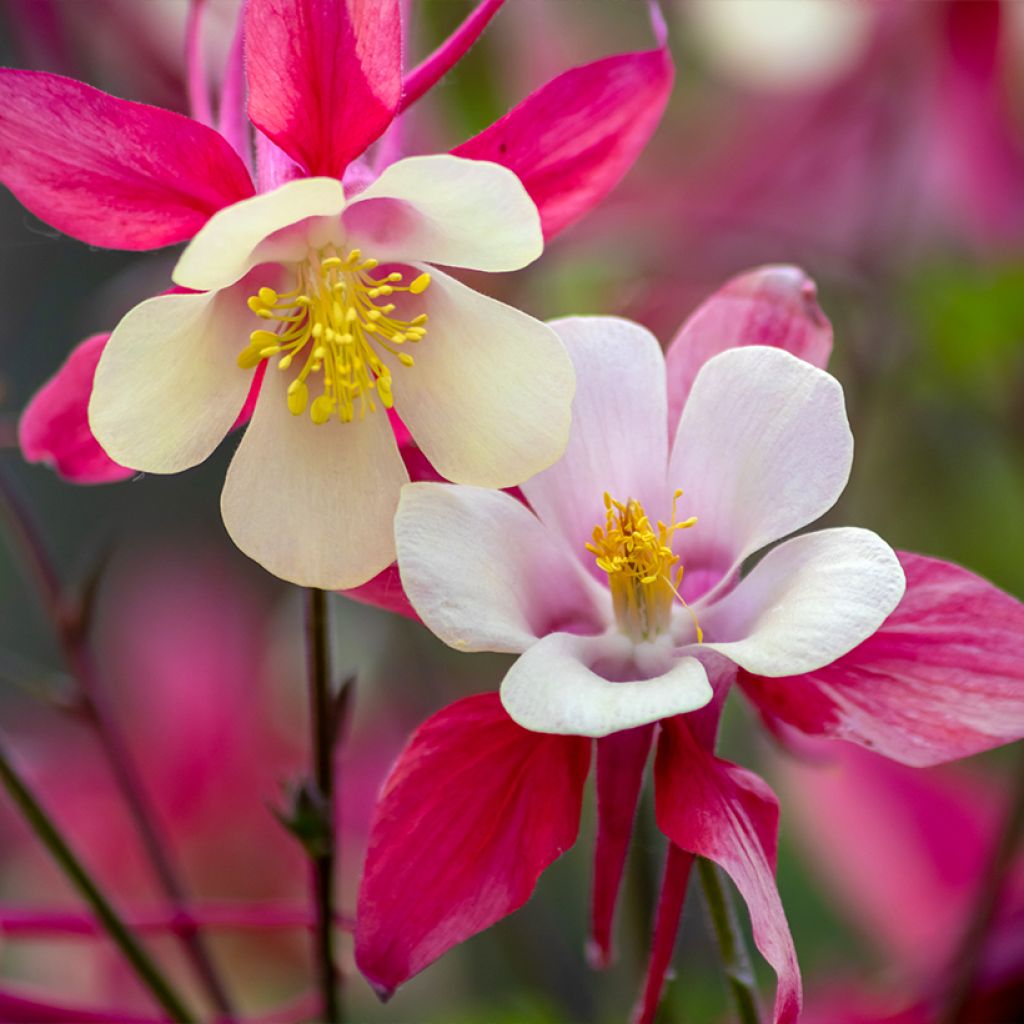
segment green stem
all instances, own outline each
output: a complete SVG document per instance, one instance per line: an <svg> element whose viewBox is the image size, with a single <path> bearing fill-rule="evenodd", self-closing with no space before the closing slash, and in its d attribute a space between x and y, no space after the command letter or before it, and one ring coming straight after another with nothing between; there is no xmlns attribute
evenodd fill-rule
<svg viewBox="0 0 1024 1024"><path fill-rule="evenodd" d="M312 883L315 914L314 949L324 1024L338 1024L343 1020L340 987L340 974L336 965L334 947L334 879L337 866L336 833L334 816L333 721L330 682L330 660L325 591L311 588L306 591L306 629L312 748L313 776L323 823L323 839L311 851Z"/></svg>
<svg viewBox="0 0 1024 1024"><path fill-rule="evenodd" d="M757 990L750 956L732 904L727 894L719 868L706 858L697 858L698 871L704 897L719 946L720 955L727 981L735 1002L741 1024L760 1024L760 1016L757 1004Z"/></svg>
<svg viewBox="0 0 1024 1024"><path fill-rule="evenodd" d="M124 923L57 829L55 825L20 776L0 742L0 780L36 834L87 902L110 937L134 969L139 978L174 1021L189 1024L195 1020L157 966Z"/></svg>

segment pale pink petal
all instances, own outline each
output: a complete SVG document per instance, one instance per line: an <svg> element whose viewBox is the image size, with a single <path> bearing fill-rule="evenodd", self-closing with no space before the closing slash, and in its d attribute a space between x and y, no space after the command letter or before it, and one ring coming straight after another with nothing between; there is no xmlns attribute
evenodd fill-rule
<svg viewBox="0 0 1024 1024"><path fill-rule="evenodd" d="M770 265L746 272L732 279L709 298L686 320L666 350L670 434L674 434L684 405L700 368L713 356L730 348L753 345L781 348L822 369L826 367L832 349L832 327L819 307L814 282L799 267L783 265Z"/></svg>
<svg viewBox="0 0 1024 1024"><path fill-rule="evenodd" d="M597 741L597 806L598 822L595 851L591 919L591 936L588 946L588 959L595 968L608 968L613 961L612 927L627 854L631 844L637 804L653 737L653 724L611 735Z"/></svg>
<svg viewBox="0 0 1024 1024"><path fill-rule="evenodd" d="M659 828L682 850L712 861L729 874L746 903L750 915L755 945L777 973L778 981L773 1018L776 1024L793 1024L799 1016L802 1001L800 973L789 928L775 882L778 823L778 804L770 789L758 776L712 755L694 740L684 719L675 718L664 723L655 766L656 812Z"/></svg>
<svg viewBox="0 0 1024 1024"><path fill-rule="evenodd" d="M86 339L75 348L55 375L39 389L21 415L18 427L19 444L26 461L50 464L63 479L82 484L105 483L127 479L135 472L114 462L101 447L89 428L87 411L96 365L110 334L98 334Z"/></svg>
<svg viewBox="0 0 1024 1024"><path fill-rule="evenodd" d="M672 87L674 68L667 48L663 44L653 50L612 56L571 70L550 81L484 131L453 150L456 155L504 164L516 173L539 208L546 239L558 233L598 204L628 171L657 127Z"/></svg>
<svg viewBox="0 0 1024 1024"><path fill-rule="evenodd" d="M921 766L957 759L1024 737L1024 657L1020 643L1024 630L1024 607L1018 600L958 566L926 557L900 552L908 586L903 601L875 634L840 660L811 673L776 680L741 674L743 688L766 716L779 719L808 734L830 736L861 744L905 764Z"/></svg>
<svg viewBox="0 0 1024 1024"><path fill-rule="evenodd" d="M228 143L217 132L177 113L119 99L71 79L40 72L0 69L0 179L32 213L61 231L92 245L127 250L153 249L191 238L217 210L254 194L247 169Z"/></svg>
<svg viewBox="0 0 1024 1024"><path fill-rule="evenodd" d="M287 262L305 259L313 236L318 238L333 227L335 235L340 232L335 223L345 204L344 191L340 182L326 178L305 178L290 181L277 188L222 210L209 221L184 250L173 272L173 280L181 287L202 291L221 289L236 283L258 263Z"/></svg>
<svg viewBox="0 0 1024 1024"><path fill-rule="evenodd" d="M544 733L590 736L598 738L704 707L713 697L703 665L694 657L673 658L660 644L634 644L622 634L611 633L600 636L583 636L566 633L551 633L527 649L507 673L500 688L502 703L513 719L525 728Z"/></svg>
<svg viewBox="0 0 1024 1024"><path fill-rule="evenodd" d="M585 549L596 525L605 525L604 493L623 503L631 498L640 502L653 520L668 518L671 503L665 487L666 455L664 359L657 341L644 327L618 318L594 317L557 320L552 325L564 342L575 369L576 383L569 442L564 456L552 466L523 483L522 491L539 516L562 536L571 550L591 567L594 559Z"/></svg>
<svg viewBox="0 0 1024 1024"><path fill-rule="evenodd" d="M494 272L518 270L539 258L544 247L537 208L516 175L499 164L442 155L412 157L393 163L351 201L342 218L349 244L382 261L423 262Z"/></svg>
<svg viewBox="0 0 1024 1024"><path fill-rule="evenodd" d="M710 359L699 372L681 418L669 461L668 484L684 490L684 514L697 516L697 525L678 535L677 546L687 570L710 568L726 571L766 545L810 524L832 506L845 486L852 462L853 444L840 384L826 373L779 349L758 346L729 350Z"/></svg>
<svg viewBox="0 0 1024 1024"><path fill-rule="evenodd" d="M253 374L237 368L237 353L244 348L253 319L237 289L221 293L164 295L149 299L132 309L118 324L103 351L96 369L88 412L90 429L108 455L122 465L151 473L175 473L203 462L230 430L246 400Z"/></svg>
<svg viewBox="0 0 1024 1024"><path fill-rule="evenodd" d="M227 472L221 503L225 526L236 546L275 575L298 585L326 589L343 589L364 584L395 560L392 524L401 488L408 478L386 416L379 410L346 424L335 418L323 424L314 424L308 413L293 415L288 408L286 390L289 380L274 368L268 374L254 414Z"/></svg>
<svg viewBox="0 0 1024 1024"><path fill-rule="evenodd" d="M494 693L459 700L427 721L413 736L385 784L373 821L356 916L356 963L369 982L384 997L447 951L519 908L528 899L540 874L575 842L590 753L589 742L576 738L547 736L522 730L507 717Z"/></svg>
<svg viewBox="0 0 1024 1024"><path fill-rule="evenodd" d="M442 477L454 482L499 488L514 486L547 467L563 454L568 438L574 383L572 364L557 334L548 326L507 305L480 294L436 270L427 291L408 302L409 311L428 314L427 335L413 349L414 367L394 366L393 383L394 405L417 443Z"/></svg>
<svg viewBox="0 0 1024 1024"><path fill-rule="evenodd" d="M631 1024L654 1024L660 1005L662 992L669 973L675 948L694 857L671 842L667 851L644 985L637 1005L630 1018Z"/></svg>
<svg viewBox="0 0 1024 1024"><path fill-rule="evenodd" d="M404 110L413 104L440 80L469 50L503 4L505 0L481 0L444 42L405 76L398 111Z"/></svg>
<svg viewBox="0 0 1024 1024"><path fill-rule="evenodd" d="M705 648L714 650L749 671L775 678L827 666L875 633L902 598L905 587L904 574L894 551L874 533L859 528L836 528L797 536L773 549L723 598L694 606L705 633Z"/></svg>
<svg viewBox="0 0 1024 1024"><path fill-rule="evenodd" d="M425 624L446 643L460 650L520 652L551 631L571 628L593 633L603 628L611 611L606 597L554 535L521 502L502 492L449 484L419 483L404 487L395 521L395 534L402 581L408 598Z"/></svg>
<svg viewBox="0 0 1024 1024"><path fill-rule="evenodd" d="M401 94L401 6L398 0L249 0L246 13L246 65L249 87L249 115L253 123L310 174L340 178L347 165L383 133L392 120Z"/></svg>

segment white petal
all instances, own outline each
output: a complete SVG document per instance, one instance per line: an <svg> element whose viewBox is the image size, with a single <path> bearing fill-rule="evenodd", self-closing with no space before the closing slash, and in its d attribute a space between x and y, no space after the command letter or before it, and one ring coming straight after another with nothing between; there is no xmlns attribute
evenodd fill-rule
<svg viewBox="0 0 1024 1024"><path fill-rule="evenodd" d="M204 291L223 288L238 281L253 267L262 262L299 260L304 257L314 236L325 229L322 222L305 223L311 218L330 218L334 225L333 234L340 234L337 219L346 204L341 182L330 178L306 178L291 181L272 191L236 203L217 212L200 230L184 250L172 275L174 282L180 286ZM297 225L295 232L284 231Z"/></svg>
<svg viewBox="0 0 1024 1024"><path fill-rule="evenodd" d="M519 269L539 258L544 246L538 209L515 173L497 164L445 155L406 158L389 166L369 187L352 199L343 218L349 244L382 261L425 262L493 272Z"/></svg>
<svg viewBox="0 0 1024 1024"><path fill-rule="evenodd" d="M417 483L404 486L395 525L399 567L406 594L426 625L450 646L466 651L522 651L551 630L573 628L597 633L606 626L611 606L600 587L588 578L557 535L550 531L520 502L504 492L447 484Z"/></svg>
<svg viewBox="0 0 1024 1024"><path fill-rule="evenodd" d="M714 696L703 666L694 656L666 661L657 675L634 663L648 645L634 645L619 633L590 638L554 632L529 648L512 666L501 685L501 701L511 717L524 728L537 732L601 737L704 707Z"/></svg>
<svg viewBox="0 0 1024 1024"><path fill-rule="evenodd" d="M416 441L440 475L454 482L497 488L514 486L553 463L563 452L568 439L574 383L573 367L557 334L550 327L513 308L482 295L436 270L426 292L407 301L409 310L428 313L427 336L408 351L416 358L414 367L395 366L392 383L395 406Z"/></svg>
<svg viewBox="0 0 1024 1024"><path fill-rule="evenodd" d="M703 646L719 652L748 671L774 678L808 672L830 664L873 634L902 599L905 587L905 575L893 550L873 532L856 528L835 528L796 537L771 550L729 594L706 609L696 609L709 641Z"/></svg>
<svg viewBox="0 0 1024 1024"><path fill-rule="evenodd" d="M560 532L578 556L593 564L585 548L596 525L604 523L604 492L621 501L635 498L655 521L668 515L665 477L667 456L665 361L656 338L641 326L622 319L607 317L562 319L551 324L565 344L575 369L576 384L569 443L560 461L522 484L523 492L540 517Z"/></svg>
<svg viewBox="0 0 1024 1024"><path fill-rule="evenodd" d="M669 485L686 490L685 514L698 516L697 526L678 536L677 548L687 569L712 566L725 570L766 545L814 521L833 505L847 482L852 461L853 445L840 385L833 377L782 350L757 346L730 350L713 357L700 370L682 415L669 463Z"/></svg>
<svg viewBox="0 0 1024 1024"><path fill-rule="evenodd" d="M237 353L245 347L253 317L236 289L200 295L168 295L151 298L132 309L114 329L97 367L89 407L90 428L103 448L116 462L134 469L154 473L176 473L206 460L230 429L242 407L252 381L252 372L240 370L236 363Z"/></svg>
<svg viewBox="0 0 1024 1024"><path fill-rule="evenodd" d="M275 575L298 585L339 590L365 583L394 560L393 520L402 484L408 479L386 416L381 409L346 424L334 419L323 425L314 425L307 414L292 416L286 405L286 387L290 379L271 365L252 420L228 470L221 501L224 522L236 546Z"/></svg>

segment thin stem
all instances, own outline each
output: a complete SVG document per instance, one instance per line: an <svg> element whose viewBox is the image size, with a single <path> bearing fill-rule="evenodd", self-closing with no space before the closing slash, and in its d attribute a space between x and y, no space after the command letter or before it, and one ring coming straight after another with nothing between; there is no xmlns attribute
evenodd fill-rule
<svg viewBox="0 0 1024 1024"><path fill-rule="evenodd" d="M319 842L309 848L311 860L313 896L316 920L314 939L314 954L321 997L323 1024L338 1024L342 1019L340 976L336 966L334 948L334 880L337 863L334 805L333 741L329 643L326 612L326 593L312 587L306 591L306 628L313 778L323 827Z"/></svg>
<svg viewBox="0 0 1024 1024"><path fill-rule="evenodd" d="M79 610L72 611L67 605L51 558L20 496L5 475L0 471L0 511L15 542L11 547L21 554L36 585L59 642L64 660L78 685L79 708L95 732L108 761L115 780L127 805L158 881L175 912L186 914L185 893L170 855L168 841L162 834L124 737L111 711L98 680ZM182 944L195 970L219 1012L229 1018L235 1017L234 1010L200 933L195 927L185 927L179 933Z"/></svg>
<svg viewBox="0 0 1024 1024"><path fill-rule="evenodd" d="M949 983L945 993L944 1004L937 1016L937 1024L962 1024L973 992L986 949L986 939L997 916L999 900L1024 833L1024 765L1019 765L1014 775L1016 782L1000 833L993 849L989 863L981 876L981 881L971 913L957 947L950 962ZM1019 752L1024 760L1024 743Z"/></svg>
<svg viewBox="0 0 1024 1024"><path fill-rule="evenodd" d="M698 872L703 893L719 947L721 959L728 984L736 1005L741 1024L760 1024L760 1016L757 1004L757 990L750 956L731 901L728 896L718 866L704 858L698 858Z"/></svg>
<svg viewBox="0 0 1024 1024"><path fill-rule="evenodd" d="M145 949L141 946L68 845L50 818L17 772L0 742L0 780L36 834L93 910L109 936L118 947L162 1008L177 1022L189 1024L195 1020Z"/></svg>

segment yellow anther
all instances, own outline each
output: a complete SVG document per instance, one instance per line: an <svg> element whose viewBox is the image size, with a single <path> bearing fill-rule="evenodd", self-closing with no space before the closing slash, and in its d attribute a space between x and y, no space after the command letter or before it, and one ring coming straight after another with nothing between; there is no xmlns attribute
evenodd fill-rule
<svg viewBox="0 0 1024 1024"><path fill-rule="evenodd" d="M586 544L586 549L595 555L596 563L608 576L616 619L621 629L636 641L653 639L668 629L674 600L687 607L679 591L683 575L680 557L673 552L672 539L674 532L694 526L696 517L679 521L675 510L682 491L677 491L673 499L671 524L658 521L656 529L640 503L632 498L623 503L616 500L608 493L604 493L605 527L594 526L593 543ZM702 632L694 616L698 643L702 641Z"/></svg>
<svg viewBox="0 0 1024 1024"><path fill-rule="evenodd" d="M334 410L334 401L326 395L320 395L313 403L310 409L310 414L312 421L316 424L321 425L327 422L330 418Z"/></svg>
<svg viewBox="0 0 1024 1024"><path fill-rule="evenodd" d="M414 366L414 357L405 352L396 354L402 365L409 367Z"/></svg>
<svg viewBox="0 0 1024 1024"><path fill-rule="evenodd" d="M251 369L258 365L262 360L262 356L259 350L253 346L249 346L241 351L237 357L237 365L242 369Z"/></svg>
<svg viewBox="0 0 1024 1024"><path fill-rule="evenodd" d="M293 415L298 416L304 412L307 406L309 397L308 386L303 382L296 380L289 385L287 392L287 403L289 410Z"/></svg>
<svg viewBox="0 0 1024 1024"><path fill-rule="evenodd" d="M258 296L261 302L267 306L272 306L278 301L278 293L269 287L263 287L259 289Z"/></svg>
<svg viewBox="0 0 1024 1024"><path fill-rule="evenodd" d="M429 273L423 273L413 280L409 286L409 291L413 294L422 294L429 285L431 281L431 277ZM427 318L424 315L424 320Z"/></svg>

